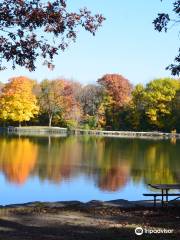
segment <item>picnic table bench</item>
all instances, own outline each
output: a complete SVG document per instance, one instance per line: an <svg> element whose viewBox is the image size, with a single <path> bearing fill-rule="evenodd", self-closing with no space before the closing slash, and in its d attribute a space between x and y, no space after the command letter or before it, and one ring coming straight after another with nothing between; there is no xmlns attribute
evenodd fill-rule
<svg viewBox="0 0 180 240"><path fill-rule="evenodd" d="M169 193L170 190L178 190L180 191L180 184L147 184L151 187L155 189L161 190L161 193L144 193L143 196L152 196L154 199L154 206L156 206L156 203L157 197L161 197L161 203L163 207L165 202L164 199L165 197L166 201L166 205L167 204L169 203L167 202L174 201L180 198L180 192L175 193ZM177 197L174 199L169 201L168 197Z"/></svg>

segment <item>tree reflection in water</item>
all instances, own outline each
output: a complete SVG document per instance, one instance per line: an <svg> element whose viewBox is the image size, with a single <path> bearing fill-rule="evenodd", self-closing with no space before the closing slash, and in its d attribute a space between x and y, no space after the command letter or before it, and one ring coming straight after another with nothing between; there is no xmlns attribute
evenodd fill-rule
<svg viewBox="0 0 180 240"><path fill-rule="evenodd" d="M5 175L7 179L11 182L13 182L19 184L23 184L26 180L31 172L34 168L37 160L38 154L37 156L38 150L38 145L34 143L27 138L17 139L15 138L11 139L5 138L1 138L0 141L0 169Z"/></svg>
<svg viewBox="0 0 180 240"><path fill-rule="evenodd" d="M94 181L97 187L103 191L116 191L128 184L129 180L135 183L141 182L148 183L175 183L180 181L180 163L179 159L180 153L180 141L161 140L127 139L110 138L83 136L75 137L76 136L62 137L9 137L0 137L0 170L5 176L7 181L15 183L22 184L31 176L38 176L41 181L48 180L58 184L63 180L67 179L70 181L82 174L88 177Z"/></svg>

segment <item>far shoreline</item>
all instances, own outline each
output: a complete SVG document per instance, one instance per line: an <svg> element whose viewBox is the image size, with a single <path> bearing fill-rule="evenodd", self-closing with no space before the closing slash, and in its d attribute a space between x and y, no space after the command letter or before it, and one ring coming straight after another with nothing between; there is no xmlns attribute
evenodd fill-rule
<svg viewBox="0 0 180 240"><path fill-rule="evenodd" d="M41 136L45 134L56 135L62 135L66 136L71 135L79 136L83 135L109 137L130 138L154 139L180 139L180 133L173 132L169 132L149 131L116 131L98 130L94 130L78 129L80 128L75 129L71 129L58 127L38 126L24 126L22 127L13 127L1 128L1 131L8 133L13 134L28 135L32 135Z"/></svg>

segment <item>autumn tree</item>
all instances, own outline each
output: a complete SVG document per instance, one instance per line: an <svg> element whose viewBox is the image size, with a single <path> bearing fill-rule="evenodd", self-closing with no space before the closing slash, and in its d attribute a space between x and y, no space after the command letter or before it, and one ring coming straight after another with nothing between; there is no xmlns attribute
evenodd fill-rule
<svg viewBox="0 0 180 240"><path fill-rule="evenodd" d="M153 22L155 29L156 30L160 32L164 31L167 32L170 27L175 26L177 27L178 31L178 36L180 32L179 30L180 22L180 1L178 0L175 1L173 1L173 14L169 13L159 13L157 17ZM180 75L180 47L179 50L178 54L175 58L175 60L173 64L169 65L166 69L171 70L172 75Z"/></svg>
<svg viewBox="0 0 180 240"><path fill-rule="evenodd" d="M121 75L117 74L107 74L98 80L98 82L99 84L104 87L104 88L108 95L112 97L117 107L121 107L130 100L131 90L132 90L132 86L128 80Z"/></svg>
<svg viewBox="0 0 180 240"><path fill-rule="evenodd" d="M132 92L132 96L130 101L124 110L124 115L125 129L142 130L163 130L170 131L174 129L179 129L178 124L180 117L179 113L180 105L180 100L179 96L180 88L180 84L179 80L170 78L163 78L161 79L157 79L153 80L144 86L140 84L136 85Z"/></svg>
<svg viewBox="0 0 180 240"><path fill-rule="evenodd" d="M63 88L62 84L56 81L45 80L43 81L42 81L40 85L41 89L39 96L40 113L44 113L48 115L49 122L49 126L51 126L53 117L57 114L62 111L62 97L60 93L62 92L62 88Z"/></svg>
<svg viewBox="0 0 180 240"><path fill-rule="evenodd" d="M93 15L87 8L83 8L76 12L70 12L67 7L66 0L54 0L50 1L38 0L1 0L0 5L0 68L4 69L6 65L6 62L10 62L13 68L17 65L26 67L31 71L35 70L36 66L36 59L39 58L44 59L44 63L49 67L53 67L53 58L61 51L65 50L70 42L74 42L77 37L78 28L81 27L94 35L105 19L101 14L97 14Z"/></svg>
<svg viewBox="0 0 180 240"><path fill-rule="evenodd" d="M176 91L176 95L173 101L173 108L172 113L173 119L175 119L174 127L179 133L180 131L180 123L179 125L180 121L180 88Z"/></svg>
<svg viewBox="0 0 180 240"><path fill-rule="evenodd" d="M80 82L72 80L66 80L71 88L71 94L75 97L73 98L77 101L79 101L79 98L81 94L83 86L82 85Z"/></svg>
<svg viewBox="0 0 180 240"><path fill-rule="evenodd" d="M164 79L156 79L147 84L145 92L145 98L146 104L145 108L146 114L148 117L150 121L150 123L156 126L160 129L167 128L171 123L173 117L172 114L173 101L175 98L177 90L180 89L180 84L179 80L178 80L166 78Z"/></svg>
<svg viewBox="0 0 180 240"><path fill-rule="evenodd" d="M4 83L0 82L0 95L2 92L2 90L4 86Z"/></svg>
<svg viewBox="0 0 180 240"><path fill-rule="evenodd" d="M101 103L103 94L102 89L99 85L93 84L89 84L82 87L78 97L78 102L79 102L82 109L83 115L83 117L82 122L91 128L95 128L97 127L98 119L98 110L100 103Z"/></svg>
<svg viewBox="0 0 180 240"><path fill-rule="evenodd" d="M180 86L180 82L175 79L165 78L163 79L156 79L150 82L145 86L139 84L133 89L132 93L132 97L127 107L126 115L125 119L127 124L130 129L137 130L146 130L150 129L167 130L169 131L176 127L176 123L178 118L178 105L179 107L178 93Z"/></svg>
<svg viewBox="0 0 180 240"><path fill-rule="evenodd" d="M117 74L107 74L98 80L98 83L103 87L104 91L104 95L102 103L99 109L100 115L103 116L103 111L105 116L106 114L106 123L104 124L112 126L116 128L119 126L119 112L125 104L126 105L130 100L131 96L132 86L128 80L122 76Z"/></svg>
<svg viewBox="0 0 180 240"><path fill-rule="evenodd" d="M73 94L73 90L72 83L69 81L62 79L51 80L44 80L40 85L41 90L40 91L39 96L40 112L48 115L49 122L49 126L53 125L52 124L52 120L56 118L56 122L58 122L58 119L64 121L69 121L73 119L76 121L80 120L79 119L80 111L78 104L76 104L76 100Z"/></svg>
<svg viewBox="0 0 180 240"><path fill-rule="evenodd" d="M34 81L31 80L25 77L18 77L10 79L10 80L5 86L2 90L2 93L0 97L0 118L5 121L7 120L11 120L17 122L18 122L20 126L22 121L28 121L38 114L39 107L37 105L37 100L35 96L32 92Z"/></svg>
<svg viewBox="0 0 180 240"><path fill-rule="evenodd" d="M90 84L86 85L82 88L80 93L79 96L79 100L83 109L84 114L87 115L94 116L97 112L98 107L100 102L101 102L102 96L102 88L100 86L93 84Z"/></svg>
<svg viewBox="0 0 180 240"><path fill-rule="evenodd" d="M63 80L63 82L64 88L62 93L64 100L64 104L63 106L64 110L62 115L61 116L65 126L69 128L72 128L77 127L81 119L82 113L82 108L79 102L78 101L78 96L77 96L80 92L81 86L82 85L77 82L76 82L69 80ZM62 80L57 80L60 81Z"/></svg>
<svg viewBox="0 0 180 240"><path fill-rule="evenodd" d="M130 102L128 104L124 110L124 122L125 127L134 130L138 130L147 129L147 118L145 112L145 107L146 103L145 98L145 89L143 85L141 84L137 84L132 91L131 95L132 95Z"/></svg>

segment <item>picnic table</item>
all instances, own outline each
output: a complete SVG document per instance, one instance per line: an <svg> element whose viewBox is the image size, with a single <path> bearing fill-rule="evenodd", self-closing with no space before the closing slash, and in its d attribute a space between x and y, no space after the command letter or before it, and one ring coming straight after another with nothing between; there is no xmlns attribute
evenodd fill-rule
<svg viewBox="0 0 180 240"><path fill-rule="evenodd" d="M178 190L180 191L180 184L147 184L151 187L155 189L157 189L161 191L161 193L157 193L143 194L145 196L153 196L154 198L154 206L156 206L156 197L159 196L161 197L161 203L163 207L165 202L164 199L165 198L166 200L167 205L169 201L168 202L168 197L173 196L177 198L174 199L170 201L174 201L180 198L180 192L172 193L169 193L170 190Z"/></svg>

